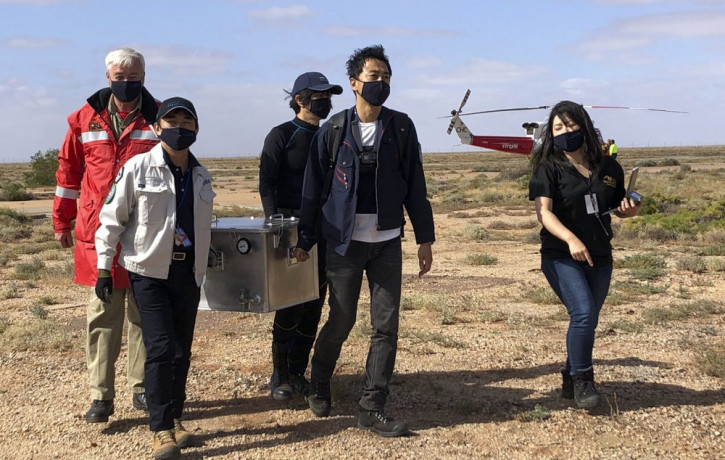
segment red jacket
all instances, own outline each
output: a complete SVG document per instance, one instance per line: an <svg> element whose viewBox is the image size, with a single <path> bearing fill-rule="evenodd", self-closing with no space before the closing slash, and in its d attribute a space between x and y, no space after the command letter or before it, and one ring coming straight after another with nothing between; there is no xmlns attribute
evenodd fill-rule
<svg viewBox="0 0 725 460"><path fill-rule="evenodd" d="M53 223L56 234L70 230L75 220L75 283L95 286L97 275L97 256L95 248L95 233L99 225L99 213L108 195L114 179L129 158L148 151L159 142L151 126L155 120L159 102L144 88L142 92L142 105L134 120L116 141L107 109L111 93L110 88L104 88L92 95L85 105L67 117L69 128L58 157L57 184L53 207ZM127 272L114 261L112 272L115 288L129 288ZM81 201L76 205L77 197Z"/></svg>

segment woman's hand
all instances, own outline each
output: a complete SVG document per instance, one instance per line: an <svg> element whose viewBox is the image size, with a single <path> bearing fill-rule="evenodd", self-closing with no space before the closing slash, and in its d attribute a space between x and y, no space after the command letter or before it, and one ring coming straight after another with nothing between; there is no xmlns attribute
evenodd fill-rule
<svg viewBox="0 0 725 460"><path fill-rule="evenodd" d="M593 261L589 253L587 248L577 237L572 235L571 239L567 241L572 258L576 261L583 262L587 262L589 266L594 267Z"/></svg>
<svg viewBox="0 0 725 460"><path fill-rule="evenodd" d="M642 204L642 201L637 202L630 198L624 198L621 202L615 214L621 218L627 218L636 216L641 208Z"/></svg>

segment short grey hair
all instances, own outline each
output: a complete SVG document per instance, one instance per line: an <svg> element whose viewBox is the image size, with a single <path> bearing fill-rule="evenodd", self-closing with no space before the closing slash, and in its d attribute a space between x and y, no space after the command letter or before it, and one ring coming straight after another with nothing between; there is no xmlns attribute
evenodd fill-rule
<svg viewBox="0 0 725 460"><path fill-rule="evenodd" d="M107 54L105 61L106 69L110 70L110 66L117 65L122 67L126 67L131 65L134 60L140 62L142 68L145 72L145 61L143 55L139 52L131 48L121 48L112 51Z"/></svg>

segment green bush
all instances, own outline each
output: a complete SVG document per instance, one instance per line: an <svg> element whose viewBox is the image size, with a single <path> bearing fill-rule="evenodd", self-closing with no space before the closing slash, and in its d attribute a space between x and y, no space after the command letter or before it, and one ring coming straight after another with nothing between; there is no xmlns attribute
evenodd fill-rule
<svg viewBox="0 0 725 460"><path fill-rule="evenodd" d="M29 200L33 198L33 195L27 191L24 185L16 182L11 182L4 185L0 190L0 201L18 201Z"/></svg>
<svg viewBox="0 0 725 460"><path fill-rule="evenodd" d="M27 186L31 187L48 186L52 186L56 185L56 181L55 174L58 167L58 149L50 149L43 152L39 151L35 154L31 156L31 171L24 174L25 182Z"/></svg>

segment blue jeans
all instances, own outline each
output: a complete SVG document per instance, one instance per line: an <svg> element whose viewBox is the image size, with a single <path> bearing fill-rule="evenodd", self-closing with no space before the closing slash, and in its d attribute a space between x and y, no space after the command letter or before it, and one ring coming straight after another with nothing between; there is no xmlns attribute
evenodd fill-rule
<svg viewBox="0 0 725 460"><path fill-rule="evenodd" d="M362 408L369 410L382 410L389 394L389 382L393 372L397 350L402 273L402 258L401 241L399 237L388 241L377 243L351 242L345 256L337 254L332 245L328 245L326 253L330 311L328 319L318 335L312 360L312 379L318 381L330 381L343 345L356 321L359 296L364 272L367 276L371 297L370 313L372 329L362 396L359 403Z"/></svg>
<svg viewBox="0 0 725 460"><path fill-rule="evenodd" d="M567 353L566 368L572 376L592 367L592 354L594 345L595 333L600 311L608 293L612 271L612 265L597 267L591 267L587 264L568 259L542 259L541 268L549 283L566 308L570 317L570 322L566 337Z"/></svg>

